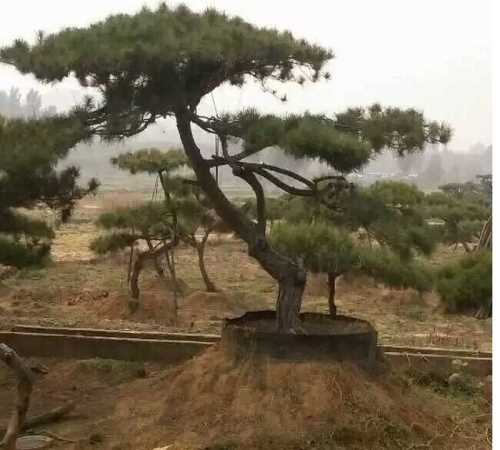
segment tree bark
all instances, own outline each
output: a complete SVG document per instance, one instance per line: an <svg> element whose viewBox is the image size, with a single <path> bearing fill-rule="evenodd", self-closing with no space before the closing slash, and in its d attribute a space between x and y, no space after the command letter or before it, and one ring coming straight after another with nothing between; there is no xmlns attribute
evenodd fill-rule
<svg viewBox="0 0 500 450"><path fill-rule="evenodd" d="M151 258L156 260L161 253L167 251L166 255L168 258L168 251L173 249L178 243L178 238L176 238L170 243L165 242L161 245L155 248L141 252L137 250L137 255L135 260L132 265L132 267L129 284L130 295L129 308L131 313L133 313L139 308L139 302L138 300L140 295L139 282L139 278L144 266L145 260ZM174 294L174 303L175 313L177 310L177 301ZM177 285L174 271L174 275L173 279L175 288Z"/></svg>
<svg viewBox="0 0 500 450"><path fill-rule="evenodd" d="M133 243L130 247L130 251L128 264L127 279L127 284L129 284L132 270L133 259L134 255L134 245Z"/></svg>
<svg viewBox="0 0 500 450"><path fill-rule="evenodd" d="M163 279L165 276L163 268L162 268L159 260L159 256L154 256L153 259L153 264L157 273L159 277ZM154 252L154 247L151 241L147 239L147 244L150 251L150 252Z"/></svg>
<svg viewBox="0 0 500 450"><path fill-rule="evenodd" d="M491 248L492 236L492 217L490 214L490 216L483 227L479 240L478 246L477 247L478 249L487 248Z"/></svg>
<svg viewBox="0 0 500 450"><path fill-rule="evenodd" d="M248 254L259 262L263 269L279 282L279 293L276 306L277 322L277 328L279 332L293 332L300 329L300 320L299 316L306 279L306 272L294 261L274 251L269 245L262 230L262 224L257 225L251 221L236 207L231 203L218 186L210 171L210 165L203 157L193 137L189 112L184 110L179 110L176 114L176 124L186 154L196 175L199 185L209 199L218 215L248 246Z"/></svg>
<svg viewBox="0 0 500 450"><path fill-rule="evenodd" d="M279 281L279 290L276 308L277 320L277 326L278 332L285 333L296 333L301 330L300 317L299 316L306 282L305 271L302 275L293 273Z"/></svg>
<svg viewBox="0 0 500 450"><path fill-rule="evenodd" d="M179 288L177 280L176 272L175 267L175 259L173 249L177 244L177 237L176 240L169 245L165 241L163 248L167 262L167 265L171 274L172 279L173 283L173 305L175 317L177 321L178 300L177 297Z"/></svg>
<svg viewBox="0 0 500 450"><path fill-rule="evenodd" d="M166 264L170 276L171 286L170 286L173 290L175 292L179 294L182 293L179 285L177 281L176 273L175 268L174 257L166 247L164 253Z"/></svg>
<svg viewBox="0 0 500 450"><path fill-rule="evenodd" d="M204 258L205 247L210 233L210 230L203 235L202 241L196 244L196 249L198 254L198 258L199 268L204 282L206 287L207 292L217 292L217 289L215 285L211 280L206 270Z"/></svg>
<svg viewBox="0 0 500 450"><path fill-rule="evenodd" d="M337 310L335 302L336 292L336 281L337 275L333 273L329 273L328 275L329 295L328 299L329 311L331 317L335 317L337 313Z"/></svg>
<svg viewBox="0 0 500 450"><path fill-rule="evenodd" d="M138 301L140 294L139 284L138 283L139 277L144 265L145 253L137 251L137 255L135 261L133 262L132 267L129 284L130 296L131 298L129 299L128 306L131 313L136 312L139 306L139 302Z"/></svg>
<svg viewBox="0 0 500 450"><path fill-rule="evenodd" d="M5 344L0 343L0 359L13 370L17 378L17 392L14 409L4 437L0 444L5 450L16 450L16 439L24 424L29 406L34 377L31 371L24 363L17 353Z"/></svg>

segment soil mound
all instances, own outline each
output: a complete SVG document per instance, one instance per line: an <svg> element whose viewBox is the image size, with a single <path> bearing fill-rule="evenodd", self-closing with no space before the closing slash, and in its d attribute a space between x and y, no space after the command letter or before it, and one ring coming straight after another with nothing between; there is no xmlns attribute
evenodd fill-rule
<svg viewBox="0 0 500 450"><path fill-rule="evenodd" d="M172 325L175 321L175 312L173 311L171 299L172 294L165 286L161 280L149 280L142 285L139 301L139 308L132 314L128 308L129 296L127 292L119 293L112 293L106 298L95 304L100 317L107 319L126 319L136 322L157 323L155 324Z"/></svg>
<svg viewBox="0 0 500 450"><path fill-rule="evenodd" d="M462 441L459 435L451 437L453 430L451 405L448 411L443 398L409 385L387 371L369 374L354 364L345 362L278 362L262 356L252 356L237 363L218 345L186 363L155 378L128 387L116 404L115 418L127 424L127 433L123 437L131 448L148 450L163 446L176 450L241 449L283 450L290 449L383 449L412 448L421 444L426 448L445 449L470 448L471 444L479 445L481 436L477 435L477 442Z"/></svg>
<svg viewBox="0 0 500 450"><path fill-rule="evenodd" d="M225 318L230 318L235 317L244 313L243 307L235 302L231 297L220 291L216 292L195 291L185 297L179 299L179 315L185 323L192 322L203 321L207 319L212 320L221 320Z"/></svg>

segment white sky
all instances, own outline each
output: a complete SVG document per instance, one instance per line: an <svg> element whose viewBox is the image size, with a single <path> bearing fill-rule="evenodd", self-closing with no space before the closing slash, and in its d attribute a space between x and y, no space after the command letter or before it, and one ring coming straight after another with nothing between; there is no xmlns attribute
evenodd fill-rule
<svg viewBox="0 0 500 450"><path fill-rule="evenodd" d="M185 0L186 4L196 11L211 5L255 24L288 29L296 35L333 49L336 55L331 65L332 81L288 90L288 101L285 105L251 86L242 90L226 88L214 92L219 110L255 106L278 113L288 111L310 111L332 113L353 106L365 105L378 101L385 105L412 107L423 110L428 118L447 122L456 130L450 148L456 150L465 150L476 142L491 143L492 124L491 77L490 0L312 0L305 1L284 0ZM133 13L143 5L156 6L159 0L65 0L2 0L2 13L0 17L0 46L9 45L16 36L32 41L37 30L56 31L65 26L82 26L117 12ZM24 93L32 87L39 89L46 105L54 104L60 109L73 105L82 95L77 82L68 80L60 84L42 86L30 76L21 76L12 68L0 64L0 90L18 86ZM211 110L211 102L204 106Z"/></svg>

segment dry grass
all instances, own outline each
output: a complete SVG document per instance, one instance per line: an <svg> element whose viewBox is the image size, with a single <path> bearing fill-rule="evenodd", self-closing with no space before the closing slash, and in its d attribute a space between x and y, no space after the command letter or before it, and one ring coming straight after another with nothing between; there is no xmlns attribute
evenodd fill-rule
<svg viewBox="0 0 500 450"><path fill-rule="evenodd" d="M84 439L81 443L64 447L73 450L90 449L88 437L94 434L96 449L149 450L157 446L173 445L168 450L261 450L394 449L485 449L491 447L490 405L478 392L454 392L440 380L416 378L393 374L370 375L349 364L329 363L277 363L264 358L250 358L237 365L220 349L215 347L185 364L172 368L148 364L144 367L100 361L80 362L50 362L50 373L37 383L32 413L40 412L69 400L77 400L78 408L72 420L52 426L50 430L64 436ZM238 315L247 310L274 308L277 284L247 255L244 244L227 236L212 240L206 251L207 270L222 292L205 294L194 251L184 246L176 250L177 273L189 288L179 300L179 313L176 320L168 306L170 293L158 279L151 267L146 269L141 280L141 305L138 313L130 314L127 309L126 254L97 259L88 249L88 244L97 233L92 221L106 208L140 201L140 195L108 193L103 196L85 200L77 211L73 223L61 226L54 248L54 264L44 269L23 271L0 286L0 327L9 327L14 323L147 330L182 330L218 333L222 318ZM444 314L434 293L421 298L412 291L387 289L364 278L343 278L338 283L338 312L366 319L378 329L380 342L395 344L464 347L491 350L491 322ZM303 306L305 311L327 312L327 286L324 277L309 277ZM0 404L7 404L10 398L11 377L0 368ZM451 249L441 249L433 263L437 264L455 256ZM9 410L0 407L0 420L5 421Z"/></svg>
<svg viewBox="0 0 500 450"><path fill-rule="evenodd" d="M330 362L277 362L265 357L249 356L237 364L219 347L215 346L186 363L170 368L152 364L143 365L97 360L68 362L42 361L49 369L49 374L38 380L33 400L32 415L70 400L76 400L78 405L72 419L50 426L50 432L73 439L82 439L81 443L63 448L75 450L90 449L89 436L99 436L101 450L147 450L168 445L175 450L249 450L406 449L449 449L464 450L489 448L491 412L484 398L455 392L447 388L437 389L431 382L415 381L381 369L376 373L367 373L353 364ZM0 389L0 403L8 405L9 395L7 389ZM9 411L1 409L0 424L7 419Z"/></svg>
<svg viewBox="0 0 500 450"><path fill-rule="evenodd" d="M14 322L56 324L71 326L90 326L110 328L165 329L174 325L168 305L171 294L158 279L150 267L141 279L141 309L133 316L127 311L126 264L115 257L95 262L61 262L42 270L21 272L16 278L8 280L5 287L0 290L0 307L4 312L2 317L7 324ZM382 342L403 345L476 348L485 351L491 349L491 321L480 321L470 317L442 314L434 294L420 299L411 292L390 290L368 284L353 285L341 280L338 290L338 312L363 318L375 324ZM276 284L244 254L235 242L208 249L208 268L218 286L224 290L215 296L204 293L193 252L187 248L178 252L177 274L190 288L184 297L179 298L179 319L175 329L194 329L204 332L217 332L222 318L240 314L245 311L273 308L276 291ZM327 312L326 296L308 290L304 302L304 311Z"/></svg>
<svg viewBox="0 0 500 450"><path fill-rule="evenodd" d="M126 307L128 296L126 282L127 254L97 259L87 247L98 232L93 223L98 214L113 206L133 204L146 198L146 194L114 192L88 198L81 202L71 223L61 226L53 247L54 265L38 271L23 271L18 277L8 280L0 291L0 322L32 322L73 326L80 325L110 328L171 328L218 332L222 318L249 310L273 308L277 292L276 283L247 255L245 245L227 235L214 237L209 243L206 254L207 271L221 291L218 302L213 302L214 298L201 293L191 298L192 292L203 291L204 286L200 276L194 251L186 246L176 250L176 263L178 275L188 287L185 298L179 298L179 320L174 324L171 311L167 308L170 292L158 281L152 268L146 269L141 281L142 295L142 308L132 317ZM338 283L338 308L340 313L357 316L372 322L379 332L379 340L385 343L405 345L473 348L486 351L491 350L491 320L481 321L470 317L444 314L441 310L438 298L432 293L420 298L414 291L388 289L365 278L341 278ZM327 312L327 285L324 277L309 276L303 307L305 311ZM441 248L430 263L439 264L457 255L451 248Z"/></svg>

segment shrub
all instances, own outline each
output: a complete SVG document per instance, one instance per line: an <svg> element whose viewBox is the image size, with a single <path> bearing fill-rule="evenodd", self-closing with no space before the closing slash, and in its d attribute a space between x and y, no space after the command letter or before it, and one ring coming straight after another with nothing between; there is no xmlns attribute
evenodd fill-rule
<svg viewBox="0 0 500 450"><path fill-rule="evenodd" d="M490 317L491 313L492 291L492 252L485 250L468 255L456 262L446 265L438 272L436 289L440 297L448 312L455 313L479 312L483 315Z"/></svg>

